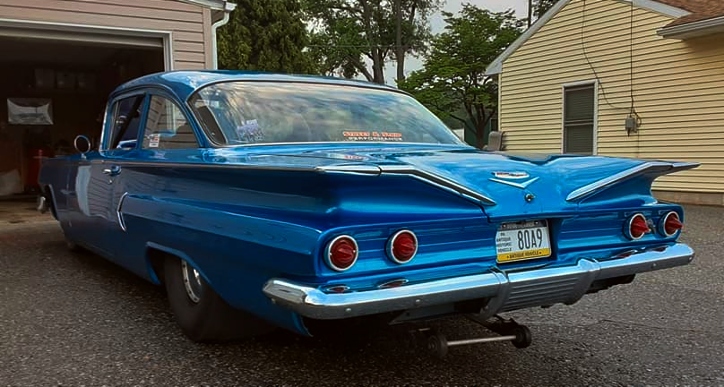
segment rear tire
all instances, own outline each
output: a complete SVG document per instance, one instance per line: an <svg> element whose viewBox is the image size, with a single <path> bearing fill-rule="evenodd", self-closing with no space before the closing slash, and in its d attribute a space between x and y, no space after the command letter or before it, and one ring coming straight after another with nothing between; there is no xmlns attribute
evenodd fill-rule
<svg viewBox="0 0 724 387"><path fill-rule="evenodd" d="M215 342L246 338L266 333L272 330L271 326L264 321L243 311L233 308L224 301L193 268L184 261L175 257L170 256L165 259L164 266L164 281L171 309L180 328L189 339L196 342Z"/></svg>

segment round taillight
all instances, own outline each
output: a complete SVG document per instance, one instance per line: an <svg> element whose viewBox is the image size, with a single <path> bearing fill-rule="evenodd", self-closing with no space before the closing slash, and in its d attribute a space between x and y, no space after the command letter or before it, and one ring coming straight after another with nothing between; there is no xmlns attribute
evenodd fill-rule
<svg viewBox="0 0 724 387"><path fill-rule="evenodd" d="M632 216L629 220L628 225L628 229L626 234L630 239L637 240L643 237L647 233L652 232L645 217L643 214L638 213Z"/></svg>
<svg viewBox="0 0 724 387"><path fill-rule="evenodd" d="M674 211L669 212L661 219L659 228L661 233L668 237L673 236L683 228L683 224L680 220L678 213Z"/></svg>
<svg viewBox="0 0 724 387"><path fill-rule="evenodd" d="M325 256L327 264L335 271L345 271L352 267L358 258L358 246L355 240L349 236L343 235L337 237L330 242L327 247Z"/></svg>
<svg viewBox="0 0 724 387"><path fill-rule="evenodd" d="M418 247L418 242L416 236L412 231L406 230L401 230L394 234L389 240L387 246L387 251L388 257L396 263L403 264L408 262L413 259L416 254Z"/></svg>

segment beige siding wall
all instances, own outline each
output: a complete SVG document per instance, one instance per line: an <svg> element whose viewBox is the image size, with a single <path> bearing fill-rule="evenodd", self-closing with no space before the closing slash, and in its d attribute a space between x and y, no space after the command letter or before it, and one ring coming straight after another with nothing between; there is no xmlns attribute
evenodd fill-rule
<svg viewBox="0 0 724 387"><path fill-rule="evenodd" d="M597 123L598 131L597 152L604 155L696 161L703 164L700 168L661 178L655 182L654 189L673 191L724 192L724 47L721 36L684 41L664 39L656 35L656 30L672 21L669 17L644 9L634 8L633 47L633 94L636 110L643 121L639 134L627 135L623 125L631 104L629 71L630 15L631 9L628 4L614 0L586 0L585 26L582 27L583 0L573 0L505 61L500 79L500 128L506 132L506 148L512 151L561 152L562 136L562 88L564 84L597 79L583 54L581 34L583 30L586 51L599 79Z"/></svg>
<svg viewBox="0 0 724 387"><path fill-rule="evenodd" d="M210 22L204 18L208 13L201 7L174 0L1 0L0 5L0 18L76 24L83 25L169 31L173 33L173 56L175 69L199 69L211 66L210 46L205 39L204 32Z"/></svg>

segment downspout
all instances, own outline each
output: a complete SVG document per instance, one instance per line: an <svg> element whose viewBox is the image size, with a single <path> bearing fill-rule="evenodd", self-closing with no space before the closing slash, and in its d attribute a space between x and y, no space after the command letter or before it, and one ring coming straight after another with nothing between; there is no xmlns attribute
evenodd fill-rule
<svg viewBox="0 0 724 387"><path fill-rule="evenodd" d="M230 3L224 0L224 6L223 15L222 19L213 23L211 27L212 49L212 69L218 69L218 63L217 40L217 29L222 26L228 23L230 15L229 16L230 12L234 10L237 4Z"/></svg>

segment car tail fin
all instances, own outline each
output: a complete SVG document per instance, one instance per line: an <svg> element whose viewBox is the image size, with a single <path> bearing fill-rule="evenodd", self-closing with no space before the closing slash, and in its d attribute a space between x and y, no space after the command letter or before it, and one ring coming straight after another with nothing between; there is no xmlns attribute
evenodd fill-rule
<svg viewBox="0 0 724 387"><path fill-rule="evenodd" d="M673 173L698 167L701 164L690 162L675 162L651 161L606 177L578 188L568 194L566 198L567 202L578 202L596 195L611 187L636 178L642 178L652 182L658 177Z"/></svg>

